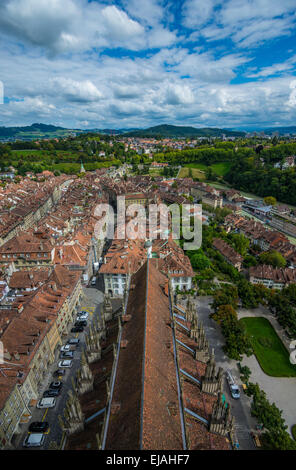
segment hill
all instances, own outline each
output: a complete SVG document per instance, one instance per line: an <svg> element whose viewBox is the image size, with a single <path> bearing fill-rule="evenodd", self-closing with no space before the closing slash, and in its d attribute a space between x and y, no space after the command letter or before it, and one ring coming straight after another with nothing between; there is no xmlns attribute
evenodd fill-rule
<svg viewBox="0 0 296 470"><path fill-rule="evenodd" d="M42 138L46 138L63 137L69 135L74 132L75 133L80 133L84 131L78 130L74 130L68 129L61 127L39 123L35 123L30 126L10 127L0 127L0 139L3 140L5 139L14 140L18 139L23 140L30 140Z"/></svg>
<svg viewBox="0 0 296 470"><path fill-rule="evenodd" d="M263 129L265 133L265 134L270 135L274 133L274 132L278 132L280 135L291 134L296 134L296 126L287 126L283 127L279 127L269 128Z"/></svg>
<svg viewBox="0 0 296 470"><path fill-rule="evenodd" d="M189 137L187 138L202 137L219 137L223 134L227 136L235 136L237 137L245 135L245 132L237 131L215 128L199 128L180 126L169 125L163 124L165 125L160 125L141 130L134 131L125 133L124 136L135 137L144 137L142 138L151 137L182 138Z"/></svg>

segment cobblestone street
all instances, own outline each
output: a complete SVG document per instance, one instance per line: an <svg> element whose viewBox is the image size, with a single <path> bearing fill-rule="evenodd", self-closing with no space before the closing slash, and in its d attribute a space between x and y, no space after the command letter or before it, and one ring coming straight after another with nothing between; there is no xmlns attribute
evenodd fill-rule
<svg viewBox="0 0 296 470"><path fill-rule="evenodd" d="M87 333L90 325L95 317L100 320L100 310L103 300L103 293L98 288L100 284L98 280L96 287L84 287L83 291L84 295L83 299L76 311L84 310L89 313L88 325L82 333L70 333L63 339L63 345L71 338L79 338L80 342L76 348L73 359L72 367L66 370L66 375L62 378L63 386L60 396L56 397L56 407L47 409L38 409L36 406L31 408L32 417L28 424L21 424L22 433L15 438L14 445L16 449L23 449L23 442L26 436L29 425L35 421L45 421L49 422L50 428L49 433L46 437L42 449L47 450L51 442L55 441L60 448L63 444L64 436L59 424L58 415L62 416L68 396L68 391L73 389L72 381L75 377L77 369L80 367L81 353L85 346L85 333ZM39 400L42 396L43 392L48 389L49 384L54 380L53 373L58 367L60 348L58 348L54 362L50 367L46 375L42 386L39 391ZM69 324L69 332L74 324L73 323ZM28 450L34 450L33 447Z"/></svg>

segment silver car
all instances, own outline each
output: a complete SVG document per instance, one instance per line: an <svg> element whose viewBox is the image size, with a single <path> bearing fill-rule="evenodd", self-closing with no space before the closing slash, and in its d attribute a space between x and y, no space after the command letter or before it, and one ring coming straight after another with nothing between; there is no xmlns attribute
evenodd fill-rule
<svg viewBox="0 0 296 470"><path fill-rule="evenodd" d="M31 433L33 434L28 434L23 443L23 447L39 447L43 445L45 439L45 435L42 433Z"/></svg>

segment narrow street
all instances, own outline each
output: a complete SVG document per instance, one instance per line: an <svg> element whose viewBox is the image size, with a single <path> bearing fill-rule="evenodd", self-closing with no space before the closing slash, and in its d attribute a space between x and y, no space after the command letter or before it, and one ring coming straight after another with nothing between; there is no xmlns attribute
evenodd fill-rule
<svg viewBox="0 0 296 470"><path fill-rule="evenodd" d="M72 381L75 379L76 373L80 366L81 353L85 347L85 335L89 330L89 325L92 324L94 318L100 319L100 312L103 301L102 283L99 278L96 287L83 287L84 297L81 303L78 307L77 311L86 310L89 314L88 325L82 333L70 333L73 324L69 324L69 334L63 341L63 345L71 338L78 338L80 341L74 353L72 368L65 369L66 373L62 379L63 385L60 396L56 397L56 406L53 408L45 409L31 408L32 417L29 423L20 425L23 431L14 441L14 445L16 449L24 449L23 442L27 434L29 424L35 421L47 421L50 426L49 434L47 434L42 449L49 449L50 442L55 441L59 447L64 437L58 421L58 415L63 416L65 405L68 398L68 391L73 389ZM48 389L50 383L56 379L53 375L54 371L58 369L58 363L61 359L59 357L60 347L56 353L56 357L54 362L49 369L43 384L39 391L38 401L42 396L44 391ZM39 448L30 448L27 450L35 450Z"/></svg>

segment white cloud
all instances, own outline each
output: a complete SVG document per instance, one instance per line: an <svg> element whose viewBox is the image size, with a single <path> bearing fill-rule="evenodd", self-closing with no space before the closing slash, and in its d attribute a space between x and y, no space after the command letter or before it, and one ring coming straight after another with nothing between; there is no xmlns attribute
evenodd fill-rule
<svg viewBox="0 0 296 470"><path fill-rule="evenodd" d="M91 102L100 100L102 98L102 94L97 88L90 80L81 81L77 81L67 78L61 77L57 77L52 79L51 84L52 82L53 90L57 93L62 93L69 101L80 102Z"/></svg>
<svg viewBox="0 0 296 470"><path fill-rule="evenodd" d="M290 88L291 90L287 104L290 107L295 107L296 109L296 80L293 80L290 84Z"/></svg>
<svg viewBox="0 0 296 470"><path fill-rule="evenodd" d="M127 14L124 11L120 10L115 6L106 6L101 12L106 37L110 38L113 41L124 39L143 34L145 29L137 22L129 18Z"/></svg>
<svg viewBox="0 0 296 470"><path fill-rule="evenodd" d="M296 119L295 79L292 75L296 55L292 47L290 59L268 63L265 59L263 67L259 68L255 52L246 50L233 53L222 43L214 46L210 41L222 37L232 38L236 45L245 47L279 34L289 34L294 15L290 7L291 2L284 0L280 3L270 0L268 8L263 0L257 0L258 9L251 8L252 2L248 2L248 8L239 8L240 1L224 0L222 9L220 0L208 2L189 0L184 4L189 16L183 20L189 28L186 44L182 30L175 30L177 22L171 16L175 5L172 1L124 0L116 7L111 0L91 2L84 0L2 0L0 4L0 20L1 38L6 44L1 50L1 78L5 87L5 95L12 100L1 106L3 125L28 124L40 121L73 127L141 127L166 122L180 124L227 127L249 123L262 124L278 121L286 124ZM233 81L242 69L251 82L233 85ZM209 41L206 45L197 43L192 47L191 41L198 40L201 34ZM110 54L109 48L123 48Z"/></svg>
<svg viewBox="0 0 296 470"><path fill-rule="evenodd" d="M192 91L189 86L185 85L175 84L170 84L167 89L166 98L167 103L171 105L176 105L183 104L185 105L194 103L194 95Z"/></svg>
<svg viewBox="0 0 296 470"><path fill-rule="evenodd" d="M257 47L263 42L272 39L290 35L294 31L296 18L295 13L295 0L223 0L186 0L184 4L183 11L184 18L183 22L186 27L198 30L193 33L192 37L204 36L208 41L215 41L228 37L232 39L235 44L241 47Z"/></svg>
<svg viewBox="0 0 296 470"><path fill-rule="evenodd" d="M138 86L120 85L115 85L113 89L114 95L116 98L125 99L130 99L137 98L141 95L141 91Z"/></svg>
<svg viewBox="0 0 296 470"><path fill-rule="evenodd" d="M130 16L139 20L143 20L147 24L151 26L160 23L164 15L164 10L162 5L163 1L151 0L124 0L123 2L124 6L130 15Z"/></svg>
<svg viewBox="0 0 296 470"><path fill-rule="evenodd" d="M145 29L136 21L131 19L126 13L115 6L106 6L97 2L90 3L86 0L3 0L0 6L0 25L3 33L13 36L27 43L43 47L52 53L89 50L93 47L119 47L124 46L133 50L143 46L144 42L143 34Z"/></svg>
<svg viewBox="0 0 296 470"><path fill-rule="evenodd" d="M288 72L294 69L296 62L296 55L294 55L282 63L276 63L270 66L261 68L262 69L255 73L247 73L246 75L250 78L257 78L266 77L284 72Z"/></svg>
<svg viewBox="0 0 296 470"><path fill-rule="evenodd" d="M216 0L186 0L183 7L183 13L184 19L183 21L185 26L193 29L202 25L206 23L211 17L213 13L214 6L220 1Z"/></svg>

